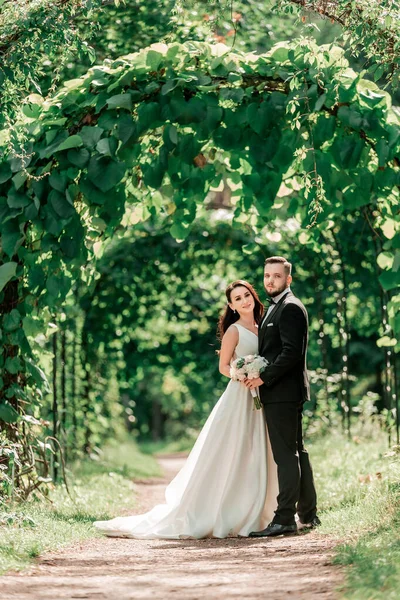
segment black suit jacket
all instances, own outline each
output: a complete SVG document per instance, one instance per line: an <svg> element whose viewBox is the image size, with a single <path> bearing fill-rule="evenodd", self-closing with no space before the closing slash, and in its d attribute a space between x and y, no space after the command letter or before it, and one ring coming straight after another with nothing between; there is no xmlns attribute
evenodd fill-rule
<svg viewBox="0 0 400 600"><path fill-rule="evenodd" d="M265 404L271 403L294 402L301 404L310 399L310 391L306 363L306 356L308 341L308 315L304 306L290 290L279 301L268 316L262 321L259 333L259 354L267 359L270 363L260 376L264 383L259 389L261 401Z"/></svg>

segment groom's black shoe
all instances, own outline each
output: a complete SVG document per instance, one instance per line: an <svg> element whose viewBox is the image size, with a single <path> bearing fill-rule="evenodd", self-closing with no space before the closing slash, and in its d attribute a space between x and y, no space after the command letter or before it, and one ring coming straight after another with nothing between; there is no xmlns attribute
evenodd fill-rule
<svg viewBox="0 0 400 600"><path fill-rule="evenodd" d="M318 516L315 516L310 522L304 523L299 522L298 527L299 530L309 530L314 529L320 526L321 522Z"/></svg>
<svg viewBox="0 0 400 600"><path fill-rule="evenodd" d="M290 535L297 534L297 524L283 525L271 522L265 529L261 531L251 532L249 533L249 537L271 537L283 535Z"/></svg>

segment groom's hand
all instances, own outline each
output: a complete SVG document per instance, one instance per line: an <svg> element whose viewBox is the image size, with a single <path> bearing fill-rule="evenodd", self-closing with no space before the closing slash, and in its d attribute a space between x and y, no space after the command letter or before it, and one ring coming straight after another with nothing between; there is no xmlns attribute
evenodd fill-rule
<svg viewBox="0 0 400 600"><path fill-rule="evenodd" d="M262 379L260 378L256 378L258 379L246 379L245 378L244 383L248 389L253 389L260 386L264 383Z"/></svg>

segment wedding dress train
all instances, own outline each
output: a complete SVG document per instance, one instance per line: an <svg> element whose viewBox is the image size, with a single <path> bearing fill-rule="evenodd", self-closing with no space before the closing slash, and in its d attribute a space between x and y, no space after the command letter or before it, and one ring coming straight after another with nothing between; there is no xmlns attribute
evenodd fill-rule
<svg viewBox="0 0 400 600"><path fill-rule="evenodd" d="M170 539L214 537L223 538L233 535L247 536L251 531L264 529L272 519L277 503L278 485L276 464L273 459L263 411L254 409L254 403L250 393L242 383L231 380L207 420L184 466L168 486L165 493L166 503L155 507L147 513L135 516L118 517L108 521L98 521L93 524L107 536L146 539ZM240 356L257 353L257 335L237 324L239 339L235 355Z"/></svg>

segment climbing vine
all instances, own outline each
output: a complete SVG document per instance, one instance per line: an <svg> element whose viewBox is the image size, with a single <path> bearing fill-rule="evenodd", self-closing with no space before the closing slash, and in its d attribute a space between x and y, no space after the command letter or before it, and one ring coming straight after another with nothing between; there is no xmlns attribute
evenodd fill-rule
<svg viewBox="0 0 400 600"><path fill-rule="evenodd" d="M72 292L74 282L81 279L90 287L96 274L90 262L102 252L103 244L122 224L126 203L134 205L130 225L159 214L171 223L170 232L178 241L187 237L199 206L204 204L210 191L226 186L230 188L235 226L254 231L266 224L279 191L285 199L286 215L298 217L304 227L319 226L362 206L373 205L374 226L384 240L384 268L379 278L382 288L392 294L400 284L400 240L398 220L400 173L400 121L391 105L390 96L349 68L341 50L335 46L318 47L310 40L294 43L280 43L265 55L233 53L226 46L194 42L154 45L142 51L93 67L83 77L67 82L49 101L32 94L24 105L12 136L2 138L0 170L0 227L1 237L0 274L1 342L0 415L10 439L18 439L20 421L28 418L48 382L36 362L41 337L51 325L53 313ZM400 331L398 294L387 304L393 331Z"/></svg>

